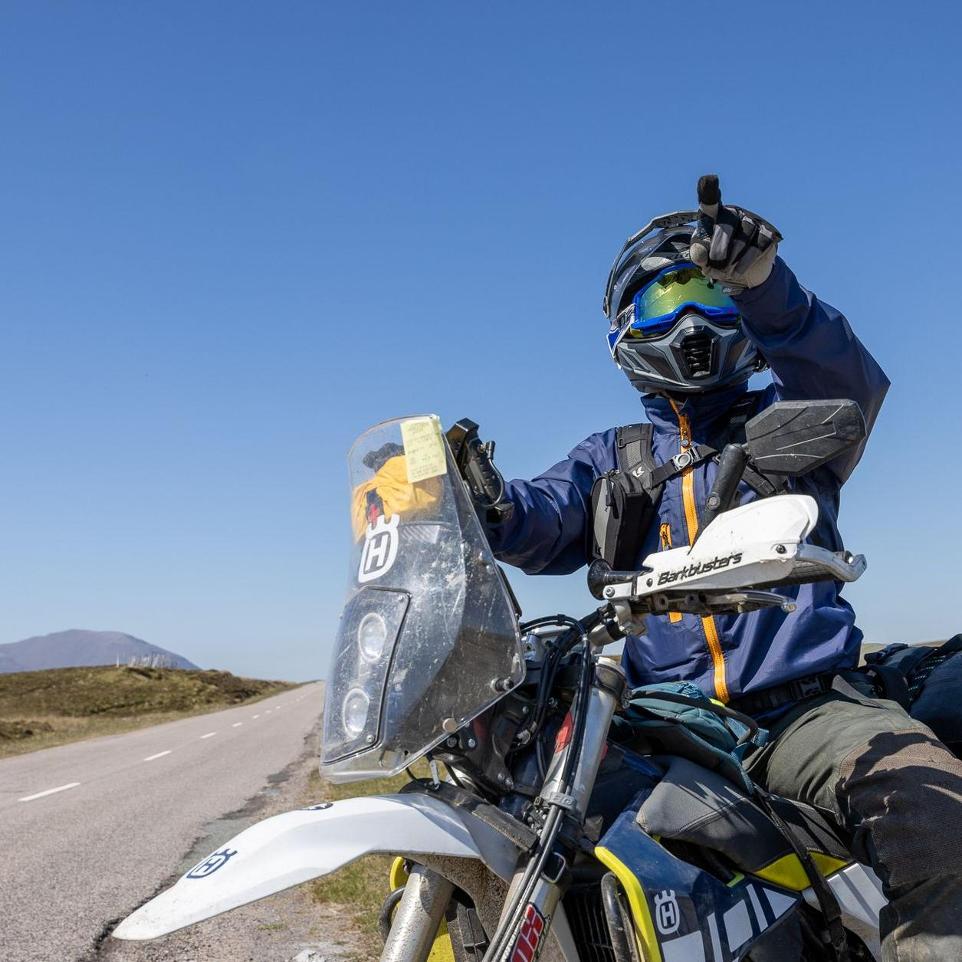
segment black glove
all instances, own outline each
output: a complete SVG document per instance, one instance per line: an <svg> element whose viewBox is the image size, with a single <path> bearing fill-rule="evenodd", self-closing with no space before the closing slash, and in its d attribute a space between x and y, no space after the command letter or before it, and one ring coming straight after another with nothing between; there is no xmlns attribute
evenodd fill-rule
<svg viewBox="0 0 962 962"><path fill-rule="evenodd" d="M478 436L478 425L469 419L460 419L446 434L447 440L474 502L478 514L486 524L500 524L511 516L514 506L505 496L505 481L493 462L494 442L483 443Z"/></svg>
<svg viewBox="0 0 962 962"><path fill-rule="evenodd" d="M783 238L778 230L766 220L751 212L735 206L722 206L718 177L712 173L699 178L697 189L701 216L692 236L689 256L706 277L719 282L733 293L760 285L767 279L771 272L778 244Z"/></svg>

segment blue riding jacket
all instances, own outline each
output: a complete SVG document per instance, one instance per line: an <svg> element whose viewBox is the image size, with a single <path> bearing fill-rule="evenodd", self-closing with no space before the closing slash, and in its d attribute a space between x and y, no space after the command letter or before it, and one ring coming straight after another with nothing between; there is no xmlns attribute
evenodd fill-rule
<svg viewBox="0 0 962 962"><path fill-rule="evenodd" d="M840 595L841 583L823 582L779 589L797 603L791 614L772 608L739 615L649 617L646 634L626 640L624 661L631 686L681 679L695 683L710 696L723 700L813 674L855 666L862 637L851 606ZM844 315L802 287L780 258L767 281L735 298L742 313L745 331L769 363L774 380L763 395L761 407L779 400L847 398L857 401L871 430L889 385L887 377L852 331ZM591 435L575 447L565 459L530 481L513 480L506 487L515 512L507 521L488 531L496 557L531 574L566 574L588 563L586 530L590 523L590 493L596 478L617 466L614 429ZM641 399L652 426L655 463L664 463L691 444L723 445L728 410L748 386L742 385L675 401L649 394ZM647 532L639 563L654 551L691 544L697 532L698 517L714 479L717 464L708 460L667 481L658 506L659 522ZM862 447L791 483L791 490L813 496L819 506L819 522L809 540L835 551L843 548L837 525L841 486L857 465ZM743 483L741 504L757 496Z"/></svg>

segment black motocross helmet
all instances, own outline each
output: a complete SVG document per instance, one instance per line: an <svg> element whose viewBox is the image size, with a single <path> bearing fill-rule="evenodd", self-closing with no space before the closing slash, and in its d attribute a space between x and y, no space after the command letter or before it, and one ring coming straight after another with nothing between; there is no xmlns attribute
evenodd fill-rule
<svg viewBox="0 0 962 962"><path fill-rule="evenodd" d="M628 239L613 263L602 306L609 321L608 344L612 357L637 389L643 393L674 394L701 393L741 383L766 364L742 329L739 311L726 290L704 277L689 257L690 238L699 216L698 211L683 211L658 216Z"/></svg>

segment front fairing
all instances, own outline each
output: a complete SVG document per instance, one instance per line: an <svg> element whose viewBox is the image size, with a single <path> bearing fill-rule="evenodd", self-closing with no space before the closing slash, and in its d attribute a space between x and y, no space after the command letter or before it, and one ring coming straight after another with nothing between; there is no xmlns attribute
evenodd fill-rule
<svg viewBox="0 0 962 962"><path fill-rule="evenodd" d="M354 530L350 588L338 631L327 691L321 770L337 781L393 775L486 709L522 680L524 665L516 615L436 417L389 420L363 433L349 454Z"/></svg>

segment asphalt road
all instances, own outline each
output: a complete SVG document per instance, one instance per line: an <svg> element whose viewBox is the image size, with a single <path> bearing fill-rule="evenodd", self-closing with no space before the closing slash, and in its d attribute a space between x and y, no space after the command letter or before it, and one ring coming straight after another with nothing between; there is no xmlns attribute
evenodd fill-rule
<svg viewBox="0 0 962 962"><path fill-rule="evenodd" d="M243 806L275 774L301 755L305 740L321 712L323 685L312 684L246 706L215 712L120 735L71 744L0 761L0 957L5 962L74 962L92 951L106 926L132 911L180 866L182 859L209 822Z"/></svg>

